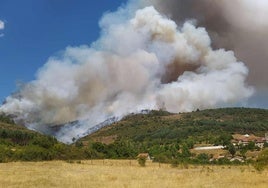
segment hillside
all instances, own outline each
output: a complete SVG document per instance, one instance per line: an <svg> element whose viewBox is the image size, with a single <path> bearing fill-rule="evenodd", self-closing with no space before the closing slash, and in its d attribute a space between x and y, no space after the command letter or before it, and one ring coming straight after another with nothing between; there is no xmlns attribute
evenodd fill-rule
<svg viewBox="0 0 268 188"><path fill-rule="evenodd" d="M221 135L224 134L230 135L235 133L246 134L254 134L262 137L268 130L268 110L262 109L234 108L226 108L224 109L218 109L198 111L189 113L172 114L164 111L152 111L147 114L133 114L128 116L121 120L90 135L81 139L81 141L99 140L105 142L105 137L108 143L113 141L116 139L129 139L140 142L147 141L159 143L171 143L180 141L185 139L192 138L197 142L201 142L205 141L214 143L216 138Z"/></svg>
<svg viewBox="0 0 268 188"><path fill-rule="evenodd" d="M23 161L40 161L45 160L64 159L62 160L69 159L76 159L80 156L82 151L78 150L75 146L69 146L59 142L54 138L49 136L43 135L39 133L29 130L24 127L19 125L15 125L13 121L7 116L0 114L0 162Z"/></svg>
<svg viewBox="0 0 268 188"><path fill-rule="evenodd" d="M268 110L258 109L236 108L228 108L224 109L206 110L187 113L174 114L163 111L151 111L146 114L131 114L119 121L103 128L98 131L79 140L70 146L59 142L54 138L50 136L46 136L14 124L8 116L0 115L0 162L19 161L61 160L100 159L104 158L121 159L135 159L139 153L148 153L158 162L189 162L207 163L211 157L209 154L200 153L194 154L191 149L196 145L221 145L230 146L230 142L234 133L243 134L252 134L263 137L268 130ZM252 147L241 147L236 153L243 156L249 150L253 152L260 149ZM226 153L230 156L228 149L223 153Z"/></svg>
<svg viewBox="0 0 268 188"><path fill-rule="evenodd" d="M97 152L96 156L111 157L133 157L140 152L147 152L154 157L155 161L168 162L173 158L191 158L190 149L197 145L220 145L231 146L230 142L233 134L252 134L263 137L268 130L268 110L260 109L236 108L226 108L222 109L206 110L187 113L174 114L163 111L152 111L147 114L133 114L128 116L123 119L92 134L79 140L80 144L87 145ZM243 154L250 148L243 148ZM177 153L180 149L180 154Z"/></svg>

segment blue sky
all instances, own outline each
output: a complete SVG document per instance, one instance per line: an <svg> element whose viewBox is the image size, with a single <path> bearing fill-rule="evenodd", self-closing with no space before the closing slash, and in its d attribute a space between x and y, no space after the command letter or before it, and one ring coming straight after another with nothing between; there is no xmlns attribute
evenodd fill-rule
<svg viewBox="0 0 268 188"><path fill-rule="evenodd" d="M17 83L33 80L36 72L46 61L49 57L64 49L68 46L77 46L85 44L90 44L96 40L100 34L98 23L104 12L116 10L121 4L126 3L126 0L100 0L96 1L86 0L0 0L0 20L4 22L4 28L0 30L0 91L0 103L9 95L16 90Z"/></svg>

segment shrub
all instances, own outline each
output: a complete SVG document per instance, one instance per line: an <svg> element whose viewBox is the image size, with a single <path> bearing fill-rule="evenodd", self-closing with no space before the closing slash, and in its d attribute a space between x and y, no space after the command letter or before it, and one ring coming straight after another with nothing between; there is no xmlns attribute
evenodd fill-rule
<svg viewBox="0 0 268 188"><path fill-rule="evenodd" d="M228 150L231 155L234 156L236 152L236 149L233 144L230 143L227 147Z"/></svg>
<svg viewBox="0 0 268 188"><path fill-rule="evenodd" d="M179 160L177 159L173 159L171 162L171 167L175 168L178 167L179 163Z"/></svg>
<svg viewBox="0 0 268 188"><path fill-rule="evenodd" d="M145 167L146 165L146 157L145 156L142 156L138 157L138 162L140 166Z"/></svg>
<svg viewBox="0 0 268 188"><path fill-rule="evenodd" d="M261 171L265 169L268 165L268 149L266 149L262 151L259 155L256 161L253 166L254 166L255 169L259 171Z"/></svg>
<svg viewBox="0 0 268 188"><path fill-rule="evenodd" d="M197 155L198 163L204 164L209 162L209 158L208 154L202 153Z"/></svg>
<svg viewBox="0 0 268 188"><path fill-rule="evenodd" d="M19 160L26 161L37 161L48 160L52 160L54 157L53 152L51 152L48 150L41 147L32 145L33 146L25 146L23 149L16 153L16 154L15 158Z"/></svg>

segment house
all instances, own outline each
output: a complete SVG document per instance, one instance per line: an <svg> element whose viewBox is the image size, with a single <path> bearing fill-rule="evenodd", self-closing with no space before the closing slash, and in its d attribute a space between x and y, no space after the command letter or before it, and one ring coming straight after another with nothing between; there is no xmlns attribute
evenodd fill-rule
<svg viewBox="0 0 268 188"><path fill-rule="evenodd" d="M195 147L194 150L211 150L224 149L225 147L221 145L219 146L213 146L199 147Z"/></svg>
<svg viewBox="0 0 268 188"><path fill-rule="evenodd" d="M268 141L266 137L258 137L252 134L251 135L247 134L243 135L239 134L233 134L235 135L231 135L233 136L233 140L231 141L233 145L238 146L240 145L245 146L249 144L250 142L254 142L256 147L262 148L264 147L264 143Z"/></svg>
<svg viewBox="0 0 268 188"><path fill-rule="evenodd" d="M139 154L138 154L137 158L145 158L147 160L151 160L151 158L149 154L150 153L141 153Z"/></svg>

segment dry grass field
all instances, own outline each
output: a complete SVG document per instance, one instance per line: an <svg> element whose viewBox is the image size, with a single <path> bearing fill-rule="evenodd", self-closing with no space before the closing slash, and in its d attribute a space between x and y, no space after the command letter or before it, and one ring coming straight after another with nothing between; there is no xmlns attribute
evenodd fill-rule
<svg viewBox="0 0 268 188"><path fill-rule="evenodd" d="M145 167L138 166L137 161L121 160L96 160L92 161L85 161L70 163L63 161L39 162L26 162L4 163L0 164L0 188L15 187L27 188L30 187L78 187L76 188L85 187L100 188L104 187L115 188L140 188L144 187L148 188L152 187L156 188L189 187L217 187L254 188L261 187L266 188L268 185L268 171L258 172L249 166L189 166L186 168L179 167L173 168L169 165L147 162Z"/></svg>

